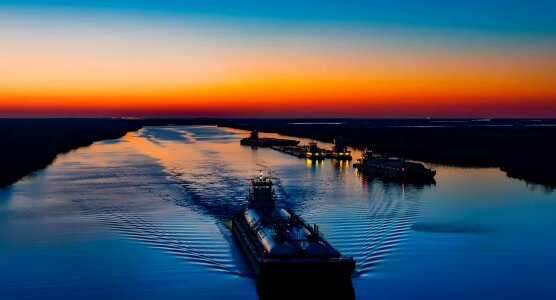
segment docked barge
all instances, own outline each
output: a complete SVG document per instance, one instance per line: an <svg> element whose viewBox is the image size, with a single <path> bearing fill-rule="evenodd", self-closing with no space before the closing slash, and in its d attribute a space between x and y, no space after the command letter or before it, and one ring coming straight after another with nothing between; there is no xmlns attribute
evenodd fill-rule
<svg viewBox="0 0 556 300"><path fill-rule="evenodd" d="M266 138L260 138L257 130L252 130L249 137L244 138L239 141L241 145L259 147L284 146L297 146L300 141L288 139Z"/></svg>
<svg viewBox="0 0 556 300"><path fill-rule="evenodd" d="M271 146L270 148L274 150L275 150L300 158L304 158L305 156L306 151L306 147L298 146Z"/></svg>
<svg viewBox="0 0 556 300"><path fill-rule="evenodd" d="M321 234L317 225L310 226L297 215L282 208L276 207L276 199L271 180L262 176L252 180L252 188L248 195L248 199L246 207L232 219L232 230L254 270L258 277L314 279L319 278L339 280L349 280L356 264L352 258L344 256L327 242Z"/></svg>
<svg viewBox="0 0 556 300"><path fill-rule="evenodd" d="M313 142L306 146L271 146L271 150L272 149L294 156L300 158L306 158L312 160L322 160L326 158L330 158L332 156L330 151L325 150L318 148L317 143Z"/></svg>

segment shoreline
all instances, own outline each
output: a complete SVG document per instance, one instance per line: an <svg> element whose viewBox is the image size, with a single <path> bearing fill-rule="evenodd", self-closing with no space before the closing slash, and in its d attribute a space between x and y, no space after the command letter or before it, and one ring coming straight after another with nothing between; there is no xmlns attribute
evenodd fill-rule
<svg viewBox="0 0 556 300"><path fill-rule="evenodd" d="M556 189L556 160L550 158L556 151L556 126L536 127L529 127L502 125L498 127L477 127L471 126L435 127L387 126L382 124L387 120L376 120L378 124L367 126L369 122L350 124L353 120L320 123L302 122L293 123L286 119L258 120L236 119L221 123L217 126L248 130L256 129L261 132L269 132L293 137L313 139L317 141L331 143L335 137L343 136L348 146L362 150L367 148L382 154L433 163L461 167L497 167L509 177L522 180L529 184L537 184L543 186L548 190ZM408 123L412 120L393 120L392 122ZM512 122L515 120L501 120L501 122ZM413 120L417 122L422 122L426 120Z"/></svg>
<svg viewBox="0 0 556 300"><path fill-rule="evenodd" d="M5 141L0 148L0 190L13 184L35 172L46 168L55 160L58 155L83 147L89 146L95 142L105 140L120 138L129 132L138 130L143 126L139 123L132 121L101 119L0 119L0 134Z"/></svg>
<svg viewBox="0 0 556 300"><path fill-rule="evenodd" d="M0 147L0 190L37 171L48 167L58 155L86 146L98 141L120 138L129 132L136 131L146 126L191 125L211 125L246 130L256 129L262 132L271 132L289 136L312 139L323 142L332 142L335 137L343 136L348 146L360 149L368 148L383 154L434 163L462 167L497 167L509 177L544 186L548 190L556 189L556 160L550 158L556 151L556 126L530 128L518 127L456 127L422 128L406 126L385 126L380 124L391 122L397 123L422 122L426 120L397 120L349 119L344 122L339 119L304 122L291 122L295 119L220 119L152 118L134 120L112 119L0 119L0 135L6 140ZM374 127L366 126L371 122L377 122Z"/></svg>
<svg viewBox="0 0 556 300"><path fill-rule="evenodd" d="M145 126L166 126L171 124L188 125L217 125L214 120L202 119L173 119L167 118L133 119L85 118L38 118L34 119L0 118L0 137L4 138L4 143L0 144L0 190L13 184L37 171L45 169L54 162L57 156L79 148L89 146L95 142L121 138L127 133L139 130Z"/></svg>

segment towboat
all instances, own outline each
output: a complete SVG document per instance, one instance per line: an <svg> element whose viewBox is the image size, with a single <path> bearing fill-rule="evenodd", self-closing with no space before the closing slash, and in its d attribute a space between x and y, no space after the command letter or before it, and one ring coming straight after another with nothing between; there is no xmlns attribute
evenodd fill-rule
<svg viewBox="0 0 556 300"><path fill-rule="evenodd" d="M232 220L232 230L256 275L261 277L301 279L350 280L355 267L355 262L352 258L344 256L326 241L317 224L311 226L296 214L285 209L276 206L276 198L272 181L262 175L251 181L251 189L247 197L247 204Z"/></svg>

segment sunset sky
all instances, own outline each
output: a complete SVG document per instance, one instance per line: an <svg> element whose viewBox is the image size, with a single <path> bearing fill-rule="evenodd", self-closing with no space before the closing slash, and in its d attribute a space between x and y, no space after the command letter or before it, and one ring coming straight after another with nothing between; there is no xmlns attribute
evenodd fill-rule
<svg viewBox="0 0 556 300"><path fill-rule="evenodd" d="M192 1L70 0L0 1L0 117L57 116L181 116L234 117L238 116L357 117L556 117L556 1L550 1L385 1Z"/></svg>

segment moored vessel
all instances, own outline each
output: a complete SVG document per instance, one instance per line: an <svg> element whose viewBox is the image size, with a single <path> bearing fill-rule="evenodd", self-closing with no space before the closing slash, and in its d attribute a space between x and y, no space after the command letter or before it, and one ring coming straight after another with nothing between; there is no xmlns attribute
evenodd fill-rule
<svg viewBox="0 0 556 300"><path fill-rule="evenodd" d="M339 138L334 139L334 146L332 149L331 153L331 157L332 159L343 160L351 160L352 158L351 153L348 149L345 143L345 140L341 137L337 137Z"/></svg>
<svg viewBox="0 0 556 300"><path fill-rule="evenodd" d="M325 155L321 149L319 148L318 147L316 142L310 142L306 149L307 149L305 153L305 157L309 159L316 160L320 160L325 159Z"/></svg>
<svg viewBox="0 0 556 300"><path fill-rule="evenodd" d="M363 157L355 162L353 166L359 169L360 171L369 175L373 175L392 180L410 182L422 182L433 181L436 174L436 171L426 168L423 164L419 163L406 161L398 158L394 159L387 156L374 155L369 149L363 153Z"/></svg>
<svg viewBox="0 0 556 300"><path fill-rule="evenodd" d="M350 279L355 267L354 259L344 256L327 242L321 234L317 225L310 226L297 215L282 208L276 207L276 199L271 180L262 176L251 181L252 186L248 196L247 205L232 220L232 229L244 252L257 276L267 278L271 277L282 278L298 278L313 279L318 278L343 280Z"/></svg>

